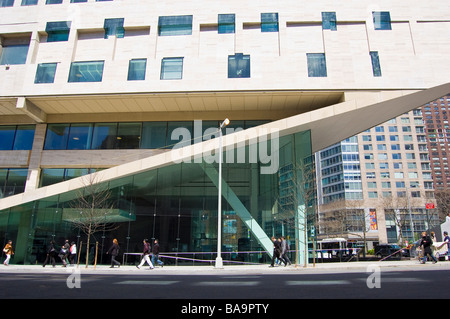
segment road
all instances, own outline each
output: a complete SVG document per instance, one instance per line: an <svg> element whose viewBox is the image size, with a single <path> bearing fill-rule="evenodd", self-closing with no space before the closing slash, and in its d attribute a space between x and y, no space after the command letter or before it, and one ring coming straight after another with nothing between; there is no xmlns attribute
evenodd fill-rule
<svg viewBox="0 0 450 319"><path fill-rule="evenodd" d="M141 270L132 272L102 273L76 271L0 273L0 299L31 299L130 299L225 300L248 300L323 299L389 299L393 298L412 299L422 298L437 299L448 299L450 295L448 291L450 284L450 267L431 268L431 264L426 268L418 268L403 269L391 268L365 271L361 269L334 271L325 270L305 271L276 271L272 272L256 270L239 272L223 273L219 270L211 272L196 271L177 274L176 271Z"/></svg>

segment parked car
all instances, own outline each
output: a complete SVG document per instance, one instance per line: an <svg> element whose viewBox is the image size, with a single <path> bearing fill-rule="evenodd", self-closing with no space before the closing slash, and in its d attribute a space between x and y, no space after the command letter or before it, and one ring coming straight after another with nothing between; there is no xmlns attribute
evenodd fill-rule
<svg viewBox="0 0 450 319"><path fill-rule="evenodd" d="M395 244L380 244L375 246L374 251L375 256L379 258L383 258L388 256L392 256L388 258L394 258L399 259L403 256L405 257L409 256L409 250L404 248L402 249L399 245Z"/></svg>

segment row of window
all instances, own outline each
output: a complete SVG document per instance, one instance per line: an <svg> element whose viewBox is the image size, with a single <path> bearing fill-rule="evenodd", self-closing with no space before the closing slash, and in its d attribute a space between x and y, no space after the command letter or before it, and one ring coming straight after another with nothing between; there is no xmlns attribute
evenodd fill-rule
<svg viewBox="0 0 450 319"><path fill-rule="evenodd" d="M175 121L173 122L142 122L98 123L80 123L48 124L44 147L45 150L77 150L100 149L144 149L173 148L174 145L180 142L180 136L171 134L178 128L185 128L190 132L190 136L194 138L194 121ZM234 121L224 130L224 134L239 129L245 129L266 123L268 121L255 121ZM219 121L202 121L202 127L203 131L209 128L218 128L220 124ZM201 141L201 136L198 140L188 141L188 144Z"/></svg>
<svg viewBox="0 0 450 319"><path fill-rule="evenodd" d="M105 61L85 61L81 62L72 62L69 73L68 83L79 82L101 82L103 77L104 65ZM250 78L250 55L246 55L239 53L235 53L237 54L228 56L228 78ZM161 60L160 80L178 80L183 78L183 69L184 57L168 57ZM319 53L307 53L308 77L327 77L327 72L325 58L325 54ZM57 63L39 63L37 67L34 83L54 83L57 67ZM147 59L130 59L128 67L127 81L145 80L147 64Z"/></svg>

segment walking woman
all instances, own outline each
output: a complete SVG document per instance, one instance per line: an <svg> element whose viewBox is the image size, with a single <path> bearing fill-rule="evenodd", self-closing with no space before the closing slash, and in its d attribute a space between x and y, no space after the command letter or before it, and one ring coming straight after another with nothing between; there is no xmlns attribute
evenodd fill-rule
<svg viewBox="0 0 450 319"><path fill-rule="evenodd" d="M120 247L119 247L117 239L113 239L113 243L109 250L108 250L107 254L110 254L111 256L111 267L109 268L114 268L114 265L118 265L119 268L120 266L120 262L119 262L114 259L118 256Z"/></svg>
<svg viewBox="0 0 450 319"><path fill-rule="evenodd" d="M6 258L4 262L4 265L8 266L12 254L13 255L14 253L12 247L12 242L10 239L7 244L5 246L3 250L4 254L5 252Z"/></svg>

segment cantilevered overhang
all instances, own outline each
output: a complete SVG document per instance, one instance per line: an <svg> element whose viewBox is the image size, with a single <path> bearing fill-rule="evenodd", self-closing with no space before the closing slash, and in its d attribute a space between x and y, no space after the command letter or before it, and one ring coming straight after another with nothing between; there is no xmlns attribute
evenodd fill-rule
<svg viewBox="0 0 450 319"><path fill-rule="evenodd" d="M232 117L242 119L267 119L272 120L307 112L342 102L344 95L343 91L315 91L280 90L276 91L246 91L224 92L192 92L116 94L78 95L34 96L0 98L0 123L22 123L27 120L33 122L82 122L91 121L96 122L107 121L136 121L136 118L147 120L167 120L169 113L171 121L191 119L216 120L223 114Z"/></svg>
<svg viewBox="0 0 450 319"><path fill-rule="evenodd" d="M450 83L424 90L415 92L407 91L386 91L364 93L356 92L346 93L346 101L316 110L274 121L264 125L227 135L223 142L223 148L233 148L237 142L249 144L257 142L260 137L269 134L283 136L303 131L310 130L312 138L312 151L315 152L402 114L443 96L450 92ZM107 182L158 168L171 165L175 163L201 157L203 153L212 154L218 147L218 138L177 149L171 149L166 152L117 166L97 173L96 180ZM0 200L0 211L29 202L63 194L85 187L84 178L80 177L67 181L8 197Z"/></svg>

